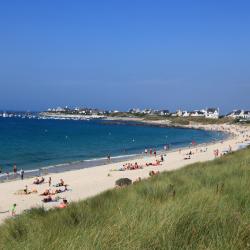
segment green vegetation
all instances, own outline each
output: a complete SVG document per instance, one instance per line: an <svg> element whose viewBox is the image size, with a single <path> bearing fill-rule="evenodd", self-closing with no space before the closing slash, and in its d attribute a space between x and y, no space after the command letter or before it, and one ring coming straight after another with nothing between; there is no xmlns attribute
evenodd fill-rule
<svg viewBox="0 0 250 250"><path fill-rule="evenodd" d="M232 118L228 117L221 117L218 119L211 119L203 117L179 117L169 116L165 116L154 114L133 114L125 112L119 112L117 113L113 113L108 115L111 117L120 117L124 118L129 117L137 118L141 119L145 121L150 121L167 120L173 125L188 125L193 123L198 124L205 124L203 125L210 124L216 124L233 123L237 121Z"/></svg>
<svg viewBox="0 0 250 250"><path fill-rule="evenodd" d="M229 123L233 123L234 119L227 117L222 117L218 119L214 119L202 117L168 117L167 119L171 121L171 123L176 124L184 125L188 125L193 123L204 124L204 125L209 124L220 124Z"/></svg>
<svg viewBox="0 0 250 250"><path fill-rule="evenodd" d="M230 154L220 159L204 163L198 163L177 171L164 173L126 188L107 191L93 198L77 203L73 203L66 209L62 210L54 209L47 212L42 209L33 209L18 217L7 221L0 228L0 249L143 249L250 249L250 148Z"/></svg>

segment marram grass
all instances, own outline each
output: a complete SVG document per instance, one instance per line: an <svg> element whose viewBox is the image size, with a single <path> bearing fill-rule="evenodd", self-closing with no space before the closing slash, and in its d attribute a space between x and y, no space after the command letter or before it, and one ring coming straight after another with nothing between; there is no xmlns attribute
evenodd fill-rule
<svg viewBox="0 0 250 250"><path fill-rule="evenodd" d="M123 189L111 190L85 201L71 204L67 209L61 210L55 209L46 212L41 208L31 210L14 219L9 219L0 228L0 249L116 249L244 249L250 249L250 148L207 163L197 163L183 169L176 171L164 173Z"/></svg>

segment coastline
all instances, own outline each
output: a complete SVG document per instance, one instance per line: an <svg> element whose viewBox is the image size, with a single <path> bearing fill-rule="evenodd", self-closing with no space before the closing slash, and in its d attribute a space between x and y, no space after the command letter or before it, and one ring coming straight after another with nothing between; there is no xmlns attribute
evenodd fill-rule
<svg viewBox="0 0 250 250"><path fill-rule="evenodd" d="M143 169L122 171L110 171L113 170L117 170L123 165L129 162L136 162L140 165L145 165L146 163L155 161L155 156L144 156L141 158L114 163L107 164L83 169L51 174L52 182L54 184L58 182L60 178L63 178L67 184L69 184L70 191L64 193L59 197L65 197L69 202L76 201L88 198L109 189L114 188L116 180L120 178L130 178L133 182L138 178L149 178L149 171L155 170L160 172L167 171L172 171L196 162L201 162L215 159L214 158L214 150L218 149L221 153L231 145L233 152L239 149L240 144L244 143L245 140L250 141L250 128L242 126L223 124L225 125L193 125L189 128L197 128L215 131L220 131L220 129L231 134L232 135L223 142L210 143L207 145L197 145L191 148L181 149L181 153L177 150L168 152L162 165L156 167L154 166L144 167ZM7 212L3 213L5 211L9 210L13 203L17 203L17 215L28 208L43 206L48 209L58 205L58 202L54 202L46 204L41 203L42 197L37 194L23 195L15 195L14 193L28 185L29 190L36 188L39 194L49 187L46 182L40 186L33 185L31 179L26 179L24 180L17 180L0 184L0 222L9 217L11 213ZM195 151L190 160L184 160L185 155L191 150ZM207 148L206 152L201 152L199 151L205 147Z"/></svg>
<svg viewBox="0 0 250 250"><path fill-rule="evenodd" d="M58 163L53 164L35 168L25 169L25 179L30 178L49 175L56 173L61 173L69 171L73 171L82 169L109 164L106 156L98 156L100 157L85 159L78 159L73 161ZM212 131L206 127L181 125L170 124L165 120L151 121L147 121L140 118L133 118L129 119L122 117L114 117L116 118L109 117L112 119L100 119L105 122L106 120L110 124L123 124L133 126L149 126L165 128L172 128L187 129L203 130ZM144 157L144 148L142 148L137 152L131 152L127 154L112 155L112 163L117 163L125 161L140 159ZM169 143L170 149L166 150L163 150L163 145L154 146L153 148L156 149L158 154L164 154L174 152L180 149L192 148L192 145L186 143L182 143L183 145L177 145ZM20 179L20 174L19 170L15 176L13 172L5 173L0 174L0 183L11 181L14 181ZM196 143L200 146L205 146L209 144L213 144L219 141L228 139L232 135L218 128L212 132L220 132L224 134L222 138L211 139L209 142Z"/></svg>

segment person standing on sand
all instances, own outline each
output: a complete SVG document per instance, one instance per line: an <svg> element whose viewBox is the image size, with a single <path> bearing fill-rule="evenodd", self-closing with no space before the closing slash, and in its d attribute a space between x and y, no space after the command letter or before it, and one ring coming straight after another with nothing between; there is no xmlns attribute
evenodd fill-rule
<svg viewBox="0 0 250 250"><path fill-rule="evenodd" d="M49 182L49 186L51 186L51 180L52 182L51 177L49 177L48 184Z"/></svg>
<svg viewBox="0 0 250 250"><path fill-rule="evenodd" d="M21 180L25 179L24 178L24 170L22 168L20 171Z"/></svg>
<svg viewBox="0 0 250 250"><path fill-rule="evenodd" d="M164 159L163 155L161 155L161 156L161 160L163 163Z"/></svg>
<svg viewBox="0 0 250 250"><path fill-rule="evenodd" d="M110 154L108 154L107 158L110 163L111 158Z"/></svg>
<svg viewBox="0 0 250 250"><path fill-rule="evenodd" d="M146 147L144 152L145 152L146 155L148 152L148 151Z"/></svg>
<svg viewBox="0 0 250 250"><path fill-rule="evenodd" d="M156 158L156 154L157 154L155 149L154 151L154 155Z"/></svg>
<svg viewBox="0 0 250 250"><path fill-rule="evenodd" d="M16 215L16 206L18 205L14 204L13 205L11 209L11 215L14 216Z"/></svg>
<svg viewBox="0 0 250 250"><path fill-rule="evenodd" d="M14 164L13 169L14 175L18 174L17 173L17 168L16 164Z"/></svg>

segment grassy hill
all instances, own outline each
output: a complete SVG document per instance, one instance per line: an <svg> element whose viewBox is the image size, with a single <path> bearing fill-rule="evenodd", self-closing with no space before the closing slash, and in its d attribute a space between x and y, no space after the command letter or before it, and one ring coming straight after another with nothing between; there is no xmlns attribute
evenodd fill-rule
<svg viewBox="0 0 250 250"><path fill-rule="evenodd" d="M207 163L198 163L177 171L165 173L125 188L108 191L88 200L77 203L72 203L69 208L62 210L55 209L47 212L42 209L34 209L29 211L13 220L9 220L0 227L0 249L250 249L250 149L246 149Z"/></svg>
<svg viewBox="0 0 250 250"><path fill-rule="evenodd" d="M143 121L155 121L164 120L169 121L170 124L175 125L180 125L199 124L205 124L203 125L211 124L215 124L234 123L238 121L232 118L228 117L221 117L218 119L211 119L203 117L181 117L167 116L163 116L155 114L156 115L148 114L132 114L124 112L117 112L119 113L114 113L109 115L110 117L123 118L129 118L129 117L141 119Z"/></svg>

